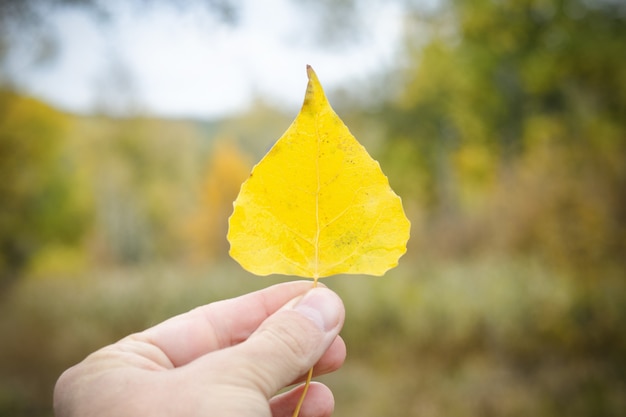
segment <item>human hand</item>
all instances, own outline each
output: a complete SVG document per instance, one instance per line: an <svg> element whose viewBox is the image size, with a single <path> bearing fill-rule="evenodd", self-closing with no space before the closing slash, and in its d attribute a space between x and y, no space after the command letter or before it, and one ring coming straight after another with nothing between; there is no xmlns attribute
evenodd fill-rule
<svg viewBox="0 0 626 417"><path fill-rule="evenodd" d="M335 293L324 287L311 288L311 282L299 281L280 284L236 298L209 304L172 318L142 332L131 335L88 356L85 360L64 372L57 382L54 394L55 417L151 416L274 417L291 416L303 389L302 385L277 396L278 390L303 379L308 369L315 365L314 375L335 371L342 365L346 354L345 345L338 333L343 325L345 312L341 300ZM329 389L321 383L312 383L300 412L301 417L330 416L334 407L334 399Z"/></svg>

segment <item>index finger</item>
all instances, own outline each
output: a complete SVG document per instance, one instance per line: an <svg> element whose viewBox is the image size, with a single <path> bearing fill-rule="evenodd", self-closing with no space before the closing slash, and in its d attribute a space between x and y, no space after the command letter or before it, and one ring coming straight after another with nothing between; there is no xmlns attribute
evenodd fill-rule
<svg viewBox="0 0 626 417"><path fill-rule="evenodd" d="M182 366L210 352L237 344L247 339L259 326L265 319L291 300L303 294L312 287L312 283L305 281L294 281L279 284L235 298L220 301L205 305L169 319L151 328L131 336L136 341L149 343L155 346L165 354L174 367Z"/></svg>

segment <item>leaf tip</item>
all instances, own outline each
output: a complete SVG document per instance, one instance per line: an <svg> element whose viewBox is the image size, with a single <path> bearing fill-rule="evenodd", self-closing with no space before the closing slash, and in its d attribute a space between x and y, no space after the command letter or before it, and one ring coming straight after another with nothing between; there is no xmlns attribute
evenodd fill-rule
<svg viewBox="0 0 626 417"><path fill-rule="evenodd" d="M309 82L308 83L305 98L305 106L310 105L316 101L321 102L325 102L326 100L324 92L319 80L316 74L311 65L307 64L306 69Z"/></svg>
<svg viewBox="0 0 626 417"><path fill-rule="evenodd" d="M307 75L310 82L319 84L319 80L315 72L312 67L312 66L307 64L306 68L307 72Z"/></svg>

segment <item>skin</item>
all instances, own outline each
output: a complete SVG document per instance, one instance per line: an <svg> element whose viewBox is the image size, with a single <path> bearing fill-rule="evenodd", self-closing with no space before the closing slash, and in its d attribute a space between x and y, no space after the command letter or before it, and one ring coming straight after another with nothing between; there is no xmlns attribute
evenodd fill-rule
<svg viewBox="0 0 626 417"><path fill-rule="evenodd" d="M322 286L312 289L310 282L299 281L281 284L235 298L206 305L172 318L142 332L134 334L99 350L63 373L57 382L54 393L54 407L56 417L192 416L283 417L291 416L302 391L302 384L276 396L278 391L298 381L303 381L308 369L314 366L314 376L337 370L343 363L346 353L345 345L339 334L344 321L345 311L340 298L332 291ZM312 383L300 413L300 417L323 417L332 415L334 401L331 391L321 383Z"/></svg>

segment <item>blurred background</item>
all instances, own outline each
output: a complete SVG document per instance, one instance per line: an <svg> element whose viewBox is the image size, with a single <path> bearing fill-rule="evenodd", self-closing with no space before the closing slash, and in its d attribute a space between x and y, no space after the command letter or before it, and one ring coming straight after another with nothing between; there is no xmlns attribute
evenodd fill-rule
<svg viewBox="0 0 626 417"><path fill-rule="evenodd" d="M97 348L201 304L249 292L291 277L252 277L227 256L227 220L240 185L252 167L295 118L304 95L307 63L313 65L336 111L384 169L412 221L412 236L400 266L382 278L339 276L323 280L345 299L348 358L343 370L322 379L336 392L336 416L619 416L626 410L626 5L622 0L275 0L257 3L250 0L1 0L0 9L0 416L52 416L51 393L58 374Z"/></svg>

